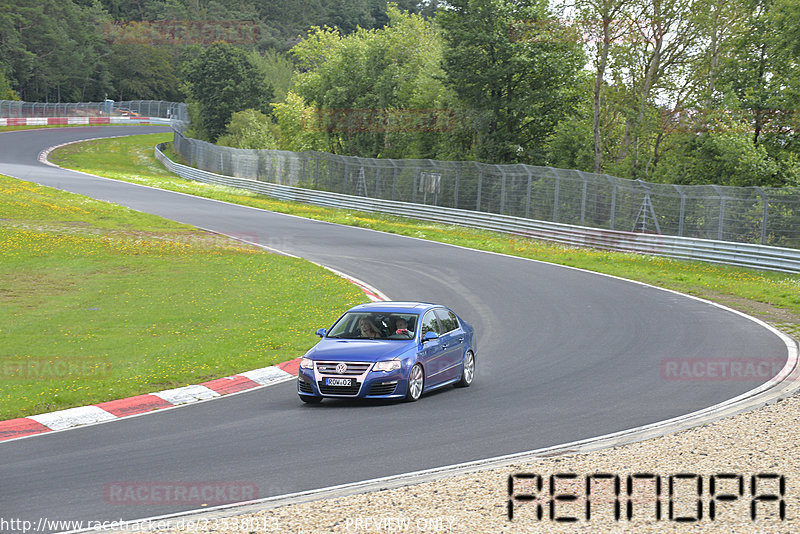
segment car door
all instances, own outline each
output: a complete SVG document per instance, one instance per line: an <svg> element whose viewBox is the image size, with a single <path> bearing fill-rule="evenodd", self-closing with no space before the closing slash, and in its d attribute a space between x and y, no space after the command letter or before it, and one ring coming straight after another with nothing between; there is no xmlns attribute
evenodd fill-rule
<svg viewBox="0 0 800 534"><path fill-rule="evenodd" d="M422 360L425 371L425 387L433 386L443 381L447 367L446 356L442 348L442 340L438 338L423 343L420 352L420 359ZM441 328L437 317L434 311L430 310L422 318L420 331L420 340L423 340L426 333L433 332L439 335Z"/></svg>
<svg viewBox="0 0 800 534"><path fill-rule="evenodd" d="M439 308L435 310L441 330L439 339L442 352L441 361L444 366L442 380L449 380L457 378L460 376L464 345L464 334L460 327L459 321L454 313L447 309Z"/></svg>

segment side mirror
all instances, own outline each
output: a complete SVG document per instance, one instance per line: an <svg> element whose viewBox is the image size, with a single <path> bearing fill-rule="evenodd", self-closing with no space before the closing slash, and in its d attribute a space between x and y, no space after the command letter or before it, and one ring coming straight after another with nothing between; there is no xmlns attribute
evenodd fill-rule
<svg viewBox="0 0 800 534"><path fill-rule="evenodd" d="M321 338L325 337L327 330L326 328L320 328L315 332L317 336Z"/></svg>
<svg viewBox="0 0 800 534"><path fill-rule="evenodd" d="M429 331L424 334L423 339L422 338L423 343L429 341L436 339L438 339L439 335L433 331Z"/></svg>

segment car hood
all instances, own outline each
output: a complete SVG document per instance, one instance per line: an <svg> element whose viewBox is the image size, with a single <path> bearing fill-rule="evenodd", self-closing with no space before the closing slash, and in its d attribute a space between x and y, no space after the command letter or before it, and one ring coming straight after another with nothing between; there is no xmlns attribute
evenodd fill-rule
<svg viewBox="0 0 800 534"><path fill-rule="evenodd" d="M372 340L329 339L323 339L305 355L315 360L367 361L372 362L389 359L397 357L414 345L414 341L394 340L386 341Z"/></svg>

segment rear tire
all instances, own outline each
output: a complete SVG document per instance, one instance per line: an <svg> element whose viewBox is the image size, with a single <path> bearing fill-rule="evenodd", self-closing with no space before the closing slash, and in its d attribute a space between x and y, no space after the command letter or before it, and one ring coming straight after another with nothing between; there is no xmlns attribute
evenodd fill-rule
<svg viewBox="0 0 800 534"><path fill-rule="evenodd" d="M408 385L406 399L409 402L416 402L420 397L424 387L424 374L422 366L418 363L412 367L409 373Z"/></svg>
<svg viewBox="0 0 800 534"><path fill-rule="evenodd" d="M473 354L471 351L467 351L464 356L461 378L455 385L457 387L469 387L473 381L475 368L475 359Z"/></svg>

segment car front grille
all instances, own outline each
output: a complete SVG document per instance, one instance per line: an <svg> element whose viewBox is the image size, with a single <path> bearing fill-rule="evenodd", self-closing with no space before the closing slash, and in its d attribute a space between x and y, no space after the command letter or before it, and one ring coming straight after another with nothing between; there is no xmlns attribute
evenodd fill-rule
<svg viewBox="0 0 800 534"><path fill-rule="evenodd" d="M393 382L388 382L376 384L373 384L370 388L368 395L388 395L394 392L397 385L397 381L391 381Z"/></svg>
<svg viewBox="0 0 800 534"><path fill-rule="evenodd" d="M360 389L361 383L353 380L353 385L349 386L331 386L325 385L324 380L317 382L321 393L325 395L342 395L353 396L357 395Z"/></svg>
<svg viewBox="0 0 800 534"><path fill-rule="evenodd" d="M369 362L337 362L335 361L331 362L325 361L327 362L316 362L317 370L320 374L343 376L363 375L368 370L371 365ZM343 374L337 371L337 367L340 363L344 363L346 366L346 370Z"/></svg>

